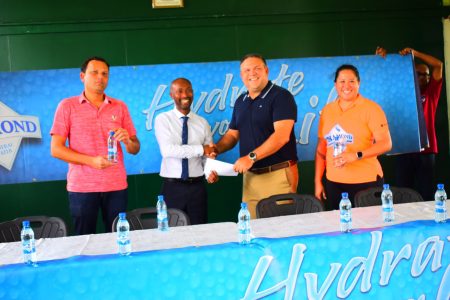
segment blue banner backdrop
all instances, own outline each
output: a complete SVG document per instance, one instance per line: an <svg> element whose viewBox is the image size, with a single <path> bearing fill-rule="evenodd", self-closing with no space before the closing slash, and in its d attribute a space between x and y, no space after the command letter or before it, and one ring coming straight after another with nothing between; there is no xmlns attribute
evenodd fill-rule
<svg viewBox="0 0 450 300"><path fill-rule="evenodd" d="M450 295L450 278L449 223L438 224L431 220L411 222L388 227L353 231L347 234L338 232L323 234L274 239L258 238L251 244L245 246L233 243L210 246L133 253L129 256L110 255L96 256L81 256L60 260L41 262L35 267L22 264L0 266L0 299L206 299L347 299L427 299L448 300Z"/></svg>
<svg viewBox="0 0 450 300"><path fill-rule="evenodd" d="M417 97L414 81L414 66L411 56L389 55L384 59L378 56L364 56L317 58L280 59L268 61L269 79L291 91L298 106L298 120L295 126L299 157L303 161L313 160L317 139L317 127L321 109L325 104L334 100L337 95L334 88L334 71L340 65L346 63L354 64L359 69L361 77L361 94L379 103L386 112L393 140L393 153L414 152L420 150L420 141ZM173 108L173 102L169 96L169 82L178 77L186 77L192 81L195 93L193 110L209 121L216 141L226 132L237 96L246 91L239 76L239 61L199 63L111 67L107 94L127 103L141 142L141 152L136 156L125 156L127 174L159 173L161 159L153 128L154 119L157 114ZM55 110L61 99L82 93L83 86L79 78L79 68L41 71L0 72L0 184L20 183L38 181L61 180L66 178L67 164L50 156L50 131ZM228 153L218 156L222 161L234 162L238 157L237 147Z"/></svg>

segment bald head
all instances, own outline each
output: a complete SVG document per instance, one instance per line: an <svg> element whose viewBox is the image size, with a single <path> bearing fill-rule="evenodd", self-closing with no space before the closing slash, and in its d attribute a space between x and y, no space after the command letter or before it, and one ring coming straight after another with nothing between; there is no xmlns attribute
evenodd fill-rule
<svg viewBox="0 0 450 300"><path fill-rule="evenodd" d="M170 91L170 95L174 102L176 109L180 112L186 115L190 112L190 108L193 101L193 91L191 82L185 78L178 78L173 80L171 84Z"/></svg>

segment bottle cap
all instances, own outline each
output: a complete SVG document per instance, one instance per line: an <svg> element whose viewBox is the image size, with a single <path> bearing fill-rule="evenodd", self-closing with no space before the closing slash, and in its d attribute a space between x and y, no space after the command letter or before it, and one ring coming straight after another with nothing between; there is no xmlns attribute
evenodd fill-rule
<svg viewBox="0 0 450 300"><path fill-rule="evenodd" d="M385 189L389 189L390 188L389 184L383 184L383 188Z"/></svg>
<svg viewBox="0 0 450 300"><path fill-rule="evenodd" d="M348 198L348 193L347 192L343 192L342 194L342 198Z"/></svg>
<svg viewBox="0 0 450 300"><path fill-rule="evenodd" d="M121 212L120 214L119 212L119 219L123 219L122 220L126 218L126 213L125 212Z"/></svg>
<svg viewBox="0 0 450 300"><path fill-rule="evenodd" d="M158 199L159 202L160 200L163 201L164 200L164 196L162 195L158 195L157 199Z"/></svg>
<svg viewBox="0 0 450 300"><path fill-rule="evenodd" d="M437 188L440 189L444 189L444 184L441 183L437 185Z"/></svg>
<svg viewBox="0 0 450 300"><path fill-rule="evenodd" d="M115 132L111 130L110 132L109 130L109 135L112 136L113 136Z"/></svg>
<svg viewBox="0 0 450 300"><path fill-rule="evenodd" d="M28 220L24 220L22 223L23 227L30 227L30 222Z"/></svg>
<svg viewBox="0 0 450 300"><path fill-rule="evenodd" d="M247 208L247 203L243 202L241 204L241 208Z"/></svg>

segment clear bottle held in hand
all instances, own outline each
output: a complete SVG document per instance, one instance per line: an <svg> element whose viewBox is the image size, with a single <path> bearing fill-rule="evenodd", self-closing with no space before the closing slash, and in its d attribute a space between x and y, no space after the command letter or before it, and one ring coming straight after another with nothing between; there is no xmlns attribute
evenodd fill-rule
<svg viewBox="0 0 450 300"><path fill-rule="evenodd" d="M114 131L110 131L108 137L107 141L108 153L107 158L108 156L108 161L115 163L119 162L118 161L117 142L117 141L114 137Z"/></svg>

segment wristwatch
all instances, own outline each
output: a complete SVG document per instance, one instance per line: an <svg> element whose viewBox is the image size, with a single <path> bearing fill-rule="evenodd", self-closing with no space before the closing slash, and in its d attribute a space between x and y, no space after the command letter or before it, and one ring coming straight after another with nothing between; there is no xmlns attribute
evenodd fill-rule
<svg viewBox="0 0 450 300"><path fill-rule="evenodd" d="M250 152L248 155L249 158L254 162L256 162L257 158L257 156L255 152Z"/></svg>
<svg viewBox="0 0 450 300"><path fill-rule="evenodd" d="M362 159L363 155L363 152L359 151L356 153L357 157L358 160Z"/></svg>

